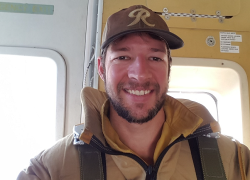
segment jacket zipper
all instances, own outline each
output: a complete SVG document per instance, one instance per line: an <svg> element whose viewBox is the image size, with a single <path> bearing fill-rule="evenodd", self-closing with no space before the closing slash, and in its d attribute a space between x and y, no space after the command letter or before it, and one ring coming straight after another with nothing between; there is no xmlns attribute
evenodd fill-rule
<svg viewBox="0 0 250 180"><path fill-rule="evenodd" d="M163 158L164 158L165 155L172 146L177 143L182 141L187 140L198 137L198 136L202 136L209 133L213 132L209 124L207 125L205 125L200 128L199 128L192 134L186 137L186 138L182 135L169 145L165 148L159 156L154 166L154 170L156 173L155 172L155 177L151 178L153 179L155 179L158 177L156 177L158 170Z"/></svg>
<svg viewBox="0 0 250 180"><path fill-rule="evenodd" d="M160 155L156 162L154 166L149 165L149 166L140 158L137 156L133 154L128 153L124 153L117 151L115 151L107 147L103 146L101 142L94 136L93 136L91 141L90 144L91 145L103 152L107 154L114 155L121 155L129 157L136 161L139 165L140 164L146 173L146 180L156 180L156 177L159 166L164 156L170 148L171 147L176 143L186 139L182 136L179 137L166 148L164 150Z"/></svg>
<svg viewBox="0 0 250 180"><path fill-rule="evenodd" d="M142 159L137 156L133 154L128 153L124 153L117 151L113 150L108 147L103 146L99 139L94 136L93 136L91 142L90 140L90 145L91 145L103 152L107 154L114 155L123 155L131 158L141 165L141 166L144 170L146 173L146 180L156 180L158 170L163 158L170 148L175 144L182 141L197 137L200 135L213 132L212 131L210 125L206 125L202 127L197 129L194 133L186 137L186 138L182 135L165 148L159 156L154 166L147 165Z"/></svg>

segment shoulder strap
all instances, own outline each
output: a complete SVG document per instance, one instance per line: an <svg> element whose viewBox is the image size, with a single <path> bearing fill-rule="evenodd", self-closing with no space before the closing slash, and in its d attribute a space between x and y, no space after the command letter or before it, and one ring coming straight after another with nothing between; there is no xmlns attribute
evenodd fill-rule
<svg viewBox="0 0 250 180"><path fill-rule="evenodd" d="M86 144L82 144L84 145L78 145L78 148L80 160L80 176L81 180L106 180L106 161L105 154L99 151L95 148L90 145Z"/></svg>
<svg viewBox="0 0 250 180"><path fill-rule="evenodd" d="M200 136L189 140L189 143L193 160L196 172L197 178L199 180L204 180L202 179L209 180L226 180L226 177L224 169L219 150L217 142L217 139L213 137L208 137Z"/></svg>
<svg viewBox="0 0 250 180"><path fill-rule="evenodd" d="M197 178L197 180L204 180L203 175L202 166L200 158L200 154L198 145L198 141L197 138L193 138L188 140L190 148L193 161L194 165Z"/></svg>

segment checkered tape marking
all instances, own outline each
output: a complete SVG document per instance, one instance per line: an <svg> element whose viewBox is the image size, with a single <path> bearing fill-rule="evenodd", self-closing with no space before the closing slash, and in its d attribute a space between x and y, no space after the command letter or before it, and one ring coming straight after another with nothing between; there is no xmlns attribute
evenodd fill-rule
<svg viewBox="0 0 250 180"><path fill-rule="evenodd" d="M225 18L224 16L210 15L197 14L185 13L162 13L163 16L170 15L168 16L183 17L190 17L205 18Z"/></svg>

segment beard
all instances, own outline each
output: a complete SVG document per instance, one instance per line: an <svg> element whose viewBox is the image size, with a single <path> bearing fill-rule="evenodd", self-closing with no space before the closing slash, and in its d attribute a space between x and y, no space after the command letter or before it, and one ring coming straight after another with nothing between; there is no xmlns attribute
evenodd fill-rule
<svg viewBox="0 0 250 180"><path fill-rule="evenodd" d="M143 124L153 119L161 109L163 106L165 101L166 95L168 88L168 84L165 88L162 94L160 94L160 87L158 83L152 83L148 82L141 84L136 83L132 82L128 82L131 89L134 89L138 87L142 87L144 89L148 89L153 86L157 97L153 107L147 110L147 111L144 116L138 117L136 117L136 112L134 115L131 109L124 104L124 100L119 95L120 93L123 89L124 83L119 83L117 86L117 94L113 93L113 91L108 88L109 86L108 87L105 81L105 88L110 102L117 114L128 122L131 123ZM144 105L135 102L137 108L142 109Z"/></svg>

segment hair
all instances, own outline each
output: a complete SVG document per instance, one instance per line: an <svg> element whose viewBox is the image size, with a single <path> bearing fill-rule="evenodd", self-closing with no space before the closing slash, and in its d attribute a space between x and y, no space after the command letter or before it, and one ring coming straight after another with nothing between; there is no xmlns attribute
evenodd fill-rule
<svg viewBox="0 0 250 180"><path fill-rule="evenodd" d="M170 53L170 49L168 44L166 40L165 40L159 36L153 33L149 32L133 32L135 33L126 34L120 37L112 42L103 49L101 51L101 64L103 68L104 72L104 78L106 78L105 75L105 62L107 51L108 48L110 44L116 43L126 38L128 35L133 34L137 35L141 37L146 34L147 35L153 39L165 42L167 50L168 56L168 78L170 74L170 71L172 63L172 58Z"/></svg>

